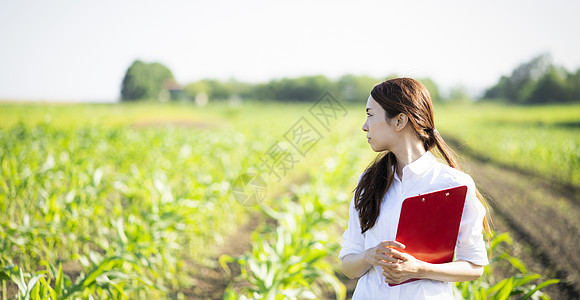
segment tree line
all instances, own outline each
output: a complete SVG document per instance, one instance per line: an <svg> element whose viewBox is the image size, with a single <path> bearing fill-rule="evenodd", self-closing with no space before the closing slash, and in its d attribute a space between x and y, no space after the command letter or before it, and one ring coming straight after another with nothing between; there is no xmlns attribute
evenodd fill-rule
<svg viewBox="0 0 580 300"><path fill-rule="evenodd" d="M376 83L395 76L388 76L384 78L376 78L369 76L347 74L335 80L330 79L323 75L303 76L295 78L289 78L275 79L265 83L252 83L244 82L233 79L227 80L205 79L190 83L182 87L177 84L171 71L160 63L146 63L137 59L127 70L122 83L121 96L121 101L153 100L157 101L178 100L194 100L200 97L212 100L226 100L235 98L259 100L294 101L315 101L325 93L329 92L341 101L366 101L371 89ZM439 89L433 80L426 78L421 79L429 90L434 101L441 101Z"/></svg>
<svg viewBox="0 0 580 300"><path fill-rule="evenodd" d="M553 64L551 55L547 53L536 56L529 61L521 64L515 68L509 76L504 75L499 79L498 83L487 89L484 95L485 99L505 101L518 104L554 103L575 102L580 101L580 68L574 72L570 72L563 67Z"/></svg>
<svg viewBox="0 0 580 300"><path fill-rule="evenodd" d="M240 99L288 101L314 101L328 91L339 100L349 102L364 102L368 97L370 90L377 83L397 76L393 75L380 78L363 75L346 74L334 80L322 75L304 76L293 78L274 79L264 83L249 83L233 79L227 80L205 79L189 83L183 86L178 84L169 68L159 63L146 63L137 59L127 70L121 86L121 101L134 101L147 99L157 101L181 100L185 101L192 100L203 103L216 100ZM549 54L543 54L516 67L510 76L502 76L498 83L485 91L484 98L522 104L529 103L567 102L580 100L580 68L574 74L561 67L553 65ZM418 78L428 89L434 101L469 101L466 89L460 86L453 88L445 99L441 96L439 88L435 82L429 78Z"/></svg>

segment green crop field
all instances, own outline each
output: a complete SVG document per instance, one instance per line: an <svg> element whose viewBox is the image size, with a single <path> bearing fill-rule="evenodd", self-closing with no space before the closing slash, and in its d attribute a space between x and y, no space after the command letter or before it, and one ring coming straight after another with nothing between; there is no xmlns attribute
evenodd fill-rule
<svg viewBox="0 0 580 300"><path fill-rule="evenodd" d="M438 116L438 127L445 133L460 141L463 147L468 148L482 157L501 164L527 171L555 182L576 187L580 186L580 105L544 106L532 106L528 107L499 105L495 104L484 104L473 106L444 106L437 110Z"/></svg>
<svg viewBox="0 0 580 300"><path fill-rule="evenodd" d="M369 148L361 128L365 118L364 103L335 106L335 110L320 105L247 102L240 106L217 103L201 108L184 104L58 104L0 104L0 274L2 298L58 299L75 298L182 298L200 296L197 284L203 269L219 267L230 283L223 293L225 298L279 298L346 297L337 256L352 190L359 175L376 155ZM441 105L436 112L437 126L444 136L451 137L480 155L500 164L517 168L574 186L579 186L580 106L508 107L494 105L450 106ZM530 293L536 288L528 283L540 275L526 274L477 285L456 285L464 295ZM262 220L277 220L257 224L244 255L215 257L228 242L227 238L257 216ZM255 186L268 192L256 198L262 205L251 206L244 197L252 193L241 179L243 174L259 174L261 179ZM502 235L492 246L510 240ZM275 169L264 168L267 162L275 163ZM239 275L232 271L232 266L238 266Z"/></svg>

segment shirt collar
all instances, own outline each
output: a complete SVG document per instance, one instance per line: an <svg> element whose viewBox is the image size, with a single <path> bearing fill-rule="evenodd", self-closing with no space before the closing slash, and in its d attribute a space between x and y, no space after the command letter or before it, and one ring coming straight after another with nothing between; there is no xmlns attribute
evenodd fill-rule
<svg viewBox="0 0 580 300"><path fill-rule="evenodd" d="M419 175L426 171L432 164L432 163L436 161L436 158L431 154L432 153L428 151L425 153L419 158L412 162L406 166L404 168L403 174L405 173L405 169L409 170L415 174Z"/></svg>
<svg viewBox="0 0 580 300"><path fill-rule="evenodd" d="M415 175L419 175L423 173L430 168L435 161L436 163L436 157L430 152L428 151L420 157L403 168L403 178L407 178L413 174ZM395 178L400 180L395 171Z"/></svg>

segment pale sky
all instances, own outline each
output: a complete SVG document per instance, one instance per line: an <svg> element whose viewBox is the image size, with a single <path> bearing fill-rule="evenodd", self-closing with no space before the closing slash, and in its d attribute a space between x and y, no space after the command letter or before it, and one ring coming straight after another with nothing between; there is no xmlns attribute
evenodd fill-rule
<svg viewBox="0 0 580 300"><path fill-rule="evenodd" d="M543 52L551 52L554 62L572 71L580 67L580 1L508 1L332 1L175 1L82 1L0 0L0 99L64 101L114 101L119 98L121 81L128 66L136 59L161 62L171 69L178 82L184 84L205 78L234 79L253 82L262 82L277 78L322 74L334 79L346 73L363 74L380 77L395 73L412 77L431 77L444 90L461 83L476 93L495 83L502 74L509 74L514 67Z"/></svg>

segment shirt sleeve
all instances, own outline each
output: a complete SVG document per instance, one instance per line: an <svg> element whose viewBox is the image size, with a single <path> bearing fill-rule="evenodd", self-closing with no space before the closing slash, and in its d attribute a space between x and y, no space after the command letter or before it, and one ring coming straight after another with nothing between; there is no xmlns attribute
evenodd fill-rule
<svg viewBox="0 0 580 300"><path fill-rule="evenodd" d="M489 264L487 253L483 236L483 220L486 213L485 208L481 202L476 196L475 191L475 184L469 175L465 175L467 176L466 184L468 188L465 204L459 230L455 254L456 260L465 260L477 265L484 266Z"/></svg>
<svg viewBox="0 0 580 300"><path fill-rule="evenodd" d="M341 244L341 249L339 253L338 257L341 261L346 255L351 254L356 254L360 253L364 251L364 236L361 232L361 228L359 219L358 214L354 205L354 195L349 206L349 213L348 226L343 235L343 241Z"/></svg>

